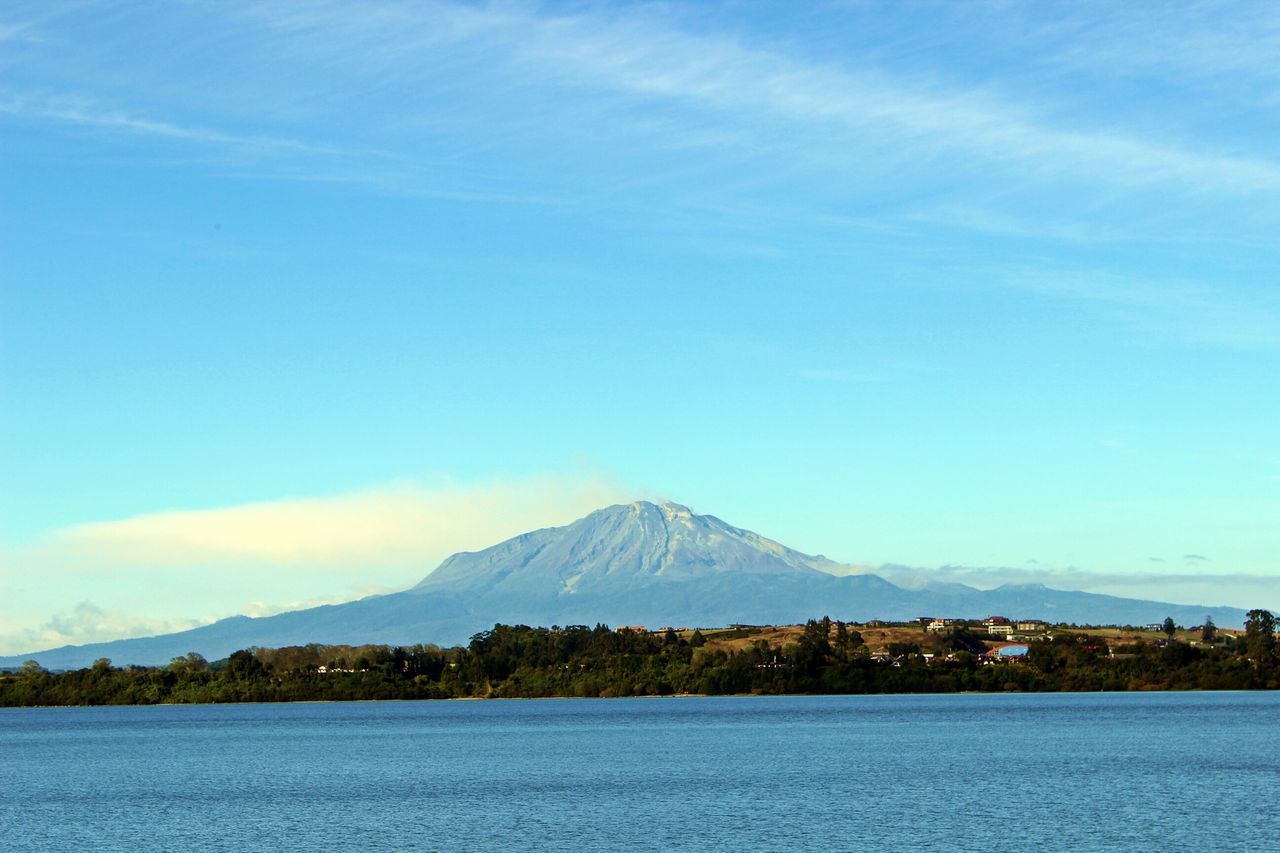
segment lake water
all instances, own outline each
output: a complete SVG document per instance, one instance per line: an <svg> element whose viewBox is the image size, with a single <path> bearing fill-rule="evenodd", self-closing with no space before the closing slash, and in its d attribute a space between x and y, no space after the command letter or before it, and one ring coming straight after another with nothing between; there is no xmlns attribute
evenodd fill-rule
<svg viewBox="0 0 1280 853"><path fill-rule="evenodd" d="M714 850L855 849L1275 849L1280 834L1280 695L1272 693L1121 694L710 698L322 704L0 710L0 849L31 849L582 849L617 848Z"/></svg>

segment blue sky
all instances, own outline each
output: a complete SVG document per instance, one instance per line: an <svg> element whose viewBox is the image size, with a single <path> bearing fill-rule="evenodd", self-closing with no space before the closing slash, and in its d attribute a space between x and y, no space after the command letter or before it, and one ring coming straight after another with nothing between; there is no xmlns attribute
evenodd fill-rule
<svg viewBox="0 0 1280 853"><path fill-rule="evenodd" d="M1209 604L1280 606L1280 13L1273 4L945 3L375 3L9 4L0 13L0 284L0 418L1 650L135 633L409 585L446 554L632 497L669 497L802 549L861 566L898 564L984 585L1020 580Z"/></svg>

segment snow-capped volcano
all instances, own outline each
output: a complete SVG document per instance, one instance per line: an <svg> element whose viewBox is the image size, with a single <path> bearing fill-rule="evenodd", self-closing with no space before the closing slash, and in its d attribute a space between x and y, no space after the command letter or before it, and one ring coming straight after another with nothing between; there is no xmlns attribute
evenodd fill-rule
<svg viewBox="0 0 1280 853"><path fill-rule="evenodd" d="M527 595L578 594L641 585L657 580L682 581L714 575L781 574L828 572L842 568L824 557L803 554L752 532L732 526L711 515L698 515L680 504L642 501L600 509L566 526L532 531L477 552L453 554L413 589L422 593L445 588L457 592Z"/></svg>

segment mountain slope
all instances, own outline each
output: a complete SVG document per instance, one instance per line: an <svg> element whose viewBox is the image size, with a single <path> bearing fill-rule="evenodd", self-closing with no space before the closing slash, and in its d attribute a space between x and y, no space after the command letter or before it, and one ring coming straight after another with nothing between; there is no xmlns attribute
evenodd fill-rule
<svg viewBox="0 0 1280 853"><path fill-rule="evenodd" d="M478 552L453 554L412 590L421 593L444 589L465 593L539 597L582 594L647 585L655 581L681 581L712 575L812 574L838 569L839 565L823 557L802 554L752 532L733 527L713 516L693 514L688 508L672 503L655 504L643 501L599 510L567 526L533 531Z"/></svg>
<svg viewBox="0 0 1280 853"><path fill-rule="evenodd" d="M457 644L498 622L536 625L605 624L715 626L733 623L791 623L826 614L849 622L871 619L903 620L929 614L976 618L994 614L1068 622L1144 624L1170 616L1182 624L1197 624L1208 614L1223 628L1242 625L1243 610L1165 604L1033 586L1007 586L985 591L953 583L919 590L904 589L872 574L833 576L839 565L823 557L806 555L711 516L694 514L680 505L641 502L604 508L566 526L530 532L477 552L454 554L411 590L260 618L234 617L192 630L160 636L62 648L0 658L0 666L13 667L32 657L48 668L82 667L103 656L119 664L159 664L193 650L217 660L240 648L318 643Z"/></svg>

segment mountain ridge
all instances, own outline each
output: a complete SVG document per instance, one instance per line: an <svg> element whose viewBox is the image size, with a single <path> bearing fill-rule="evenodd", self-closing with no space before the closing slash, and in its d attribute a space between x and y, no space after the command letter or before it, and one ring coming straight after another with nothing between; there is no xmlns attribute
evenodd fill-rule
<svg viewBox="0 0 1280 853"><path fill-rule="evenodd" d="M763 536L671 502L639 501L602 508L566 525L530 531L478 551L455 553L408 590L262 617L235 616L183 632L58 648L0 657L0 666L11 667L33 658L48 668L75 668L106 656L118 664L158 665L194 650L214 660L240 648L314 644L456 644L497 623L540 625L615 624L714 626L735 623L790 624L826 614L846 621L907 620L928 614L971 619L997 614L1070 623L1143 624L1169 617L1191 625L1210 615L1222 628L1244 623L1245 611L1235 608L1189 606L1054 589L1038 584L1008 584L989 591L952 583L907 590L873 573L835 574L825 570L847 568L824 557L804 554Z"/></svg>

